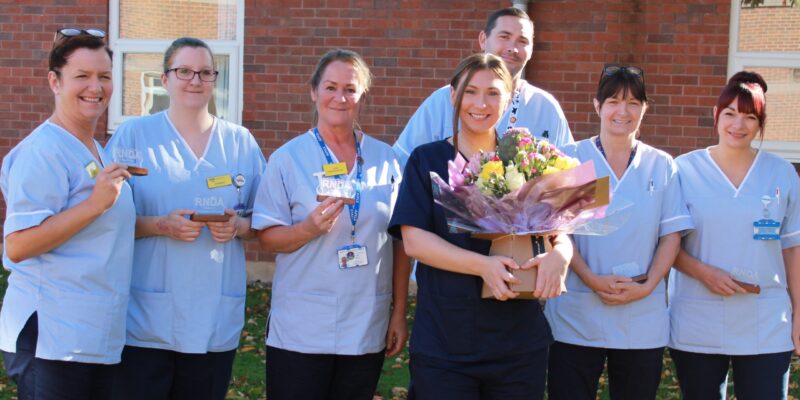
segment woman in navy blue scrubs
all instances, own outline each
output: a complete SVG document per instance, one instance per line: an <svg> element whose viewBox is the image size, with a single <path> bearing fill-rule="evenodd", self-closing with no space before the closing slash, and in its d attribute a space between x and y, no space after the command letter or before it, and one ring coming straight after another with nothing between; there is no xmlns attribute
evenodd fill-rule
<svg viewBox="0 0 800 400"><path fill-rule="evenodd" d="M420 146L410 155L389 230L397 238L402 237L407 254L417 259L418 305L410 345L412 390L417 399L534 399L543 397L548 345L553 341L538 300L510 300L518 295L506 286L515 279L507 269L539 267L538 279L544 283L535 294L540 298L552 298L561 293L568 260L571 256L572 246L564 236L553 237L554 251L519 266L510 257L488 256L490 242L471 238L469 234L449 232L443 207L433 203L430 170L448 180L447 162L459 151L468 158L479 151L494 152L496 143L495 124L502 114L514 89L510 74L500 58L487 54L476 54L462 61L451 81L451 99L454 105L454 126L461 128L452 138ZM483 282L491 288L495 299L482 299L480 294Z"/></svg>

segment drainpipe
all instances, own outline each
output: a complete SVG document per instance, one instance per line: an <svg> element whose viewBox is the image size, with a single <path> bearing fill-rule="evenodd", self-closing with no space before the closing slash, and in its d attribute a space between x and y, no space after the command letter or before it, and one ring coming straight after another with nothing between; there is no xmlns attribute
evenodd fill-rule
<svg viewBox="0 0 800 400"><path fill-rule="evenodd" d="M512 6L526 12L528 11L528 2L530 1L524 0L512 0Z"/></svg>

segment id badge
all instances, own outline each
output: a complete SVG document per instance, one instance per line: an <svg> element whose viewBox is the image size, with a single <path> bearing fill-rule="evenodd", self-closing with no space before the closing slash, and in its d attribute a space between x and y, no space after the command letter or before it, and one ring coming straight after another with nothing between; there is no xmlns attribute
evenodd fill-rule
<svg viewBox="0 0 800 400"><path fill-rule="evenodd" d="M368 263L366 247L358 244L353 244L351 245L344 246L337 249L337 256L338 264L340 269L345 269L369 265Z"/></svg>
<svg viewBox="0 0 800 400"><path fill-rule="evenodd" d="M780 233L781 223L774 220L768 219L762 219L753 223L753 227L754 231L753 238L756 240L780 240Z"/></svg>

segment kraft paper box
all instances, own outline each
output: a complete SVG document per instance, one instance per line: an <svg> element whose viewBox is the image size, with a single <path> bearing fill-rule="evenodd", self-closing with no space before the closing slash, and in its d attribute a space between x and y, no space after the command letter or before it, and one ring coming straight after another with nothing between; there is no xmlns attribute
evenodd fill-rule
<svg viewBox="0 0 800 400"><path fill-rule="evenodd" d="M500 255L512 258L520 266L536 255L546 252L553 248L548 237L559 232L541 232L543 233L517 235L505 233L474 233L471 237L493 241L488 255ZM560 194L560 196L565 196L571 199L563 202L569 204L578 201L573 199L584 199L591 198L591 202L587 207L581 208L587 210L608 205L610 201L609 190L609 177L603 177ZM510 271L521 283L510 285L509 289L520 294L514 299L535 299L533 292L535 288L537 268ZM482 298L493 298L492 292L484 282L481 293Z"/></svg>

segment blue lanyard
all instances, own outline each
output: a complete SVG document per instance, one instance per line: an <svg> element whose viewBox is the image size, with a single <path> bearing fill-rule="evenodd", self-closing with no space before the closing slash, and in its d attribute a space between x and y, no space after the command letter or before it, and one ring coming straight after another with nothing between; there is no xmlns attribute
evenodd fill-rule
<svg viewBox="0 0 800 400"><path fill-rule="evenodd" d="M629 157L628 162L626 167L630 165L635 157L638 147L638 142L639 144L638 140L632 148ZM595 137L595 144L598 149L603 156L603 157L607 159L605 152L600 139L599 135ZM651 183L652 185L652 180Z"/></svg>
<svg viewBox="0 0 800 400"><path fill-rule="evenodd" d="M351 242L355 244L355 231L356 225L359 215L361 195L361 188L363 161L360 144L354 131L353 133L356 150L356 170L355 197L353 206L348 205L350 220L352 226L351 231ZM328 149L317 128L314 128L314 135L325 157L328 164L333 164L333 159ZM337 175L334 179L341 179L341 176Z"/></svg>

